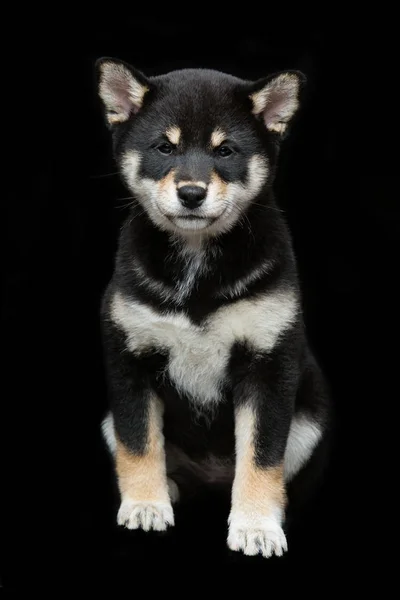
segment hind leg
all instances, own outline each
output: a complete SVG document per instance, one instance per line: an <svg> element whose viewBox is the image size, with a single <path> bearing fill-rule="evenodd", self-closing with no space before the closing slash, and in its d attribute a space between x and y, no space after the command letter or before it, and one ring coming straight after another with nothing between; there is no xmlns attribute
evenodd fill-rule
<svg viewBox="0 0 400 600"><path fill-rule="evenodd" d="M323 429L315 419L306 413L298 413L293 417L287 442L284 459L284 477L286 483L290 482L307 463L310 459L315 449L319 443L323 435Z"/></svg>
<svg viewBox="0 0 400 600"><path fill-rule="evenodd" d="M169 496L172 504L175 504L179 502L180 494L179 489L177 484L172 478L168 477L167 479Z"/></svg>
<svg viewBox="0 0 400 600"><path fill-rule="evenodd" d="M297 410L293 417L285 451L284 468L285 483L288 491L288 508L291 515L299 509L305 508L313 497L322 483L325 470L329 462L332 447L333 423L333 416L330 398L324 378L318 366L311 355L308 366L304 373L298 390L296 402Z"/></svg>

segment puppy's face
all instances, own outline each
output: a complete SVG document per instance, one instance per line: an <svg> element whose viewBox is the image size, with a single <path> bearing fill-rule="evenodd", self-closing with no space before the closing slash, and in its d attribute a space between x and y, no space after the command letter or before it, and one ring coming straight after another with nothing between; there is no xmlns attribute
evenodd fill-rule
<svg viewBox="0 0 400 600"><path fill-rule="evenodd" d="M99 92L104 104L107 121L113 133L115 155L126 184L157 227L187 236L201 234L213 235L229 230L245 213L249 205L257 200L264 187L271 183L277 154L278 143L297 107L301 75L295 72L282 73L255 83L247 82L218 72L202 70L183 70L150 79L124 63L102 58L98 63Z"/></svg>

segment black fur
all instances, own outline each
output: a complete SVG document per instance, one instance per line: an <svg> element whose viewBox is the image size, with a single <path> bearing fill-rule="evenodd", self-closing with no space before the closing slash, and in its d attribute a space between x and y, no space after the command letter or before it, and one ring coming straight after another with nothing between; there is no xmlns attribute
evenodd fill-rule
<svg viewBox="0 0 400 600"><path fill-rule="evenodd" d="M149 89L143 106L138 115L134 116L125 123L113 127L113 142L114 152L117 159L128 150L137 150L143 155L142 174L155 180L162 179L172 167L177 167L177 180L207 180L213 168L226 182L246 180L248 158L258 152L263 153L266 149L273 169L276 162L278 150L277 136L268 134L261 119L255 119L251 112L250 93L265 85L266 79L256 83L247 83L229 75L207 70L188 70L178 71L150 80L140 74L140 79ZM240 152L234 154L228 162L211 151L206 151L212 133L217 126L230 133L226 143L233 139L232 148L240 147ZM171 123L178 126L184 133L181 147L177 153L160 157L157 147L167 140L164 135ZM138 72L129 67L137 79ZM106 59L98 62L98 70L101 66Z"/></svg>
<svg viewBox="0 0 400 600"><path fill-rule="evenodd" d="M233 407L251 400L257 418L256 459L259 466L272 466L282 462L292 415L297 411L309 413L326 429L329 421L329 400L323 376L308 346L301 315L269 354L257 352L240 342L232 347L222 402L211 413L205 409L201 414L187 398L177 392L165 371L169 354L159 348L135 357L126 351L124 336L109 319L110 301L115 291L149 305L159 312L182 311L193 323L200 324L216 309L235 300L222 292L267 260L273 263L271 270L243 290L238 298L252 297L284 287L300 293L295 260L287 226L274 198L272 187L279 152L280 134L268 132L261 118L255 117L251 111L250 92L264 87L266 80L250 83L219 73L189 70L170 74L148 80L140 74L141 81L149 88L142 108L126 122L112 127L114 151L117 164L129 149L139 151L142 157L140 176L156 180L164 178L173 167L177 170L176 181L190 179L208 181L213 169L224 182L247 182L247 163L256 153L268 157L269 178L232 230L208 239L204 261L208 267L198 275L191 292L180 302L173 298L166 298L146 285L132 268L132 260L138 261L147 276L169 288L179 284L185 269L185 260L171 234L158 228L136 200L121 232L113 277L104 298L102 313L104 341L109 378L111 405L119 438L134 452L142 453L146 433L147 397L150 389L155 389L165 405L164 430L166 440L180 447L191 457L200 458L212 453L232 458L234 449ZM227 142L235 151L230 161L219 157L208 147L211 134L217 126L229 133ZM181 128L183 139L180 149L164 156L156 149L165 141L164 132L173 124Z"/></svg>

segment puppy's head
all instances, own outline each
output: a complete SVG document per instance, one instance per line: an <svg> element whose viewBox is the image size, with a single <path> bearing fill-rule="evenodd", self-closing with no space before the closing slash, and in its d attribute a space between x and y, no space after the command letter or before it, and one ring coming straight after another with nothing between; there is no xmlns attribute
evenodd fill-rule
<svg viewBox="0 0 400 600"><path fill-rule="evenodd" d="M188 236L200 233L214 235L229 230L241 217L249 206L272 181L279 143L298 107L298 99L303 76L295 71L279 73L257 82L248 82L219 72L204 70L182 70L149 79L126 63L110 59L102 59L97 62L99 93L104 105L106 120L112 131L115 155L126 184L152 220L159 228Z"/></svg>

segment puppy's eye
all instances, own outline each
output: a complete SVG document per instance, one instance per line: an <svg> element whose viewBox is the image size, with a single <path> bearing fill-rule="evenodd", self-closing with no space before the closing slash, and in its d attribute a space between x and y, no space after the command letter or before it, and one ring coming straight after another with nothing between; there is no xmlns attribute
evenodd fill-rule
<svg viewBox="0 0 400 600"><path fill-rule="evenodd" d="M233 153L232 149L225 145L221 145L217 150L217 155L224 158L229 156Z"/></svg>
<svg viewBox="0 0 400 600"><path fill-rule="evenodd" d="M157 148L159 152L165 155L168 155L172 153L174 148L171 143L166 142L161 144L157 147Z"/></svg>

